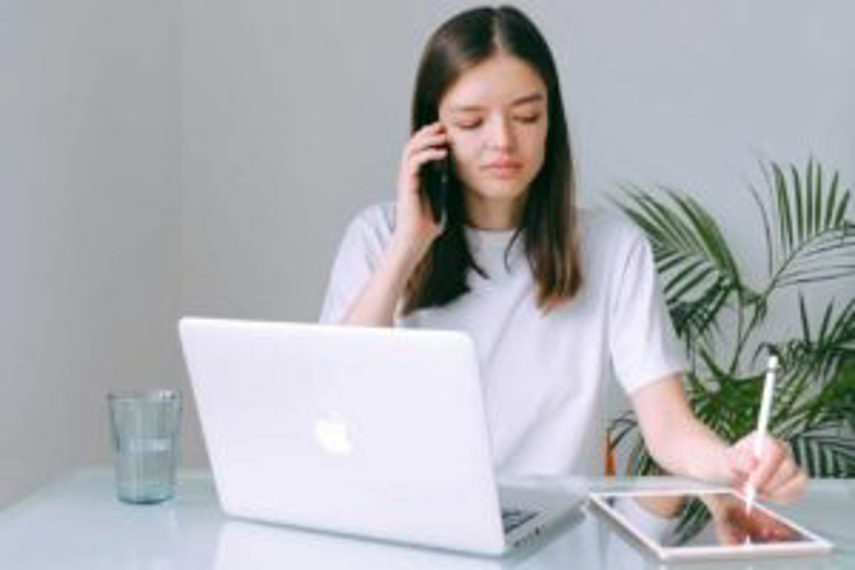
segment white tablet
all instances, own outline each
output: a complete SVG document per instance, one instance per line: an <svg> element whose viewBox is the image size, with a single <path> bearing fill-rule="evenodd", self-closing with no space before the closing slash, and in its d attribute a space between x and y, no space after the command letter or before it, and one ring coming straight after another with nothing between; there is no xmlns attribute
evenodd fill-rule
<svg viewBox="0 0 855 570"><path fill-rule="evenodd" d="M763 506L755 504L749 509L743 497L731 489L708 490L631 491L591 493L590 497L593 504L653 551L663 560L678 560L803 555L829 552L832 548L831 543Z"/></svg>

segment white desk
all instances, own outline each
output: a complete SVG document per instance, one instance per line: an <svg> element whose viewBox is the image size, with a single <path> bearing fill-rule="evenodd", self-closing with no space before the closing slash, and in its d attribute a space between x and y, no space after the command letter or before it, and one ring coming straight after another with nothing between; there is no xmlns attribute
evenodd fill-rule
<svg viewBox="0 0 855 570"><path fill-rule="evenodd" d="M507 559L489 559L345 538L231 520L220 513L210 475L206 472L181 472L176 500L152 506L131 506L115 500L112 471L104 467L79 471L0 513L0 570L54 569L184 569L209 568L228 569L341 568L461 570L535 569L660 568L659 562L614 531L611 525L584 509L577 519L535 549ZM772 569L812 568L831 569L855 569L855 480L843 481L813 481L806 499L797 507L777 509L836 543L835 553L825 557L722 563L696 563L666 566L696 570L735 568ZM581 482L592 489L634 486L662 486L662 480L598 480ZM580 481L550 481L550 487L578 488Z"/></svg>

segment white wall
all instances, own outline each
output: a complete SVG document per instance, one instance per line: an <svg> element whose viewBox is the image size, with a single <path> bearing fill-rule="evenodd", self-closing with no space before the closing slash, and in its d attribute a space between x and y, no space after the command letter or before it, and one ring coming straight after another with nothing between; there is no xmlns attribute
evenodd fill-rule
<svg viewBox="0 0 855 570"><path fill-rule="evenodd" d="M327 265L342 226L358 205L389 195L400 143L405 140L410 77L418 54L415 47L427 34L433 18L418 15L418 4L410 2L248 2L185 0L182 25L183 79L184 284L182 305L189 311L271 318L311 319L316 316Z"/></svg>
<svg viewBox="0 0 855 570"><path fill-rule="evenodd" d="M0 349L0 505L81 464L109 461L104 396L113 386L180 386L183 374L174 340L174 321L178 311L179 267L179 234L178 11L172 0L79 0L3 0L0 9Z"/></svg>

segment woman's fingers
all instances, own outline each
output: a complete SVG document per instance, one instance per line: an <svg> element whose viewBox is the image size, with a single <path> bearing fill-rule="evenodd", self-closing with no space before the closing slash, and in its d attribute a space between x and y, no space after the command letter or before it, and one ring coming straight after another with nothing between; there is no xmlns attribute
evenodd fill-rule
<svg viewBox="0 0 855 570"><path fill-rule="evenodd" d="M448 143L448 135L446 134L444 126L440 123L435 123L422 128L413 135L405 149L405 157L409 157L419 152L428 148L443 146Z"/></svg>
<svg viewBox="0 0 855 570"><path fill-rule="evenodd" d="M786 503L794 501L802 496L806 488L808 480L807 474L801 469L796 469L795 475L785 480L772 490L769 498L774 501Z"/></svg>
<svg viewBox="0 0 855 570"><path fill-rule="evenodd" d="M417 130L407 142L402 152L399 170L396 206L396 220L395 237L409 244L415 243L425 246L438 236L442 229L434 220L429 204L424 195L419 191L421 183L419 175L421 169L427 163L445 158L450 153L448 139L443 124L436 122ZM420 247L419 252L426 248Z"/></svg>
<svg viewBox="0 0 855 570"><path fill-rule="evenodd" d="M753 469L755 469L758 463L758 459L754 456L750 446L745 443L745 439L738 443L727 450L727 457L731 474L734 479L744 480Z"/></svg>
<svg viewBox="0 0 855 570"><path fill-rule="evenodd" d="M762 496L767 499L778 502L790 502L798 498L804 491L806 487L808 479L806 473L794 463L791 459L783 464L773 477L761 491Z"/></svg>
<svg viewBox="0 0 855 570"><path fill-rule="evenodd" d="M448 152L446 149L438 148L429 148L420 151L411 156L408 165L409 173L413 175L417 174L423 165L428 162L435 160L439 160L447 156Z"/></svg>
<svg viewBox="0 0 855 570"><path fill-rule="evenodd" d="M799 468L790 457L785 457L779 466L765 486L766 493L774 493L774 491L794 477L799 473Z"/></svg>
<svg viewBox="0 0 855 570"><path fill-rule="evenodd" d="M753 451L756 432L743 438L729 449L727 453L732 483L735 487L743 489L748 486L755 488L761 498L785 502L796 499L806 486L807 478L803 470L796 464L787 444L773 438L767 438L763 443L761 457L755 457Z"/></svg>
<svg viewBox="0 0 855 570"><path fill-rule="evenodd" d="M410 140L403 152L401 170L410 178L414 178L423 164L431 160L437 160L445 157L448 153L447 138L441 123L434 123L419 130Z"/></svg>
<svg viewBox="0 0 855 570"><path fill-rule="evenodd" d="M756 488L760 493L764 493L778 470L782 468L787 456L782 444L776 440L768 438L764 441L762 453L759 458L758 465L749 473L748 483Z"/></svg>
<svg viewBox="0 0 855 570"><path fill-rule="evenodd" d="M411 145L408 144L406 156L410 157L425 149L444 147L447 143L448 139L447 135L443 134L438 134L426 137L417 140L413 140Z"/></svg>

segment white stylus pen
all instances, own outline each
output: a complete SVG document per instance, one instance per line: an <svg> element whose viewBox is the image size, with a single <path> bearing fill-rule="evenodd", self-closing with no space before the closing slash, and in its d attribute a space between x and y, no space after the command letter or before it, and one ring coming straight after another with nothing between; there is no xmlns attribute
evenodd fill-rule
<svg viewBox="0 0 855 570"><path fill-rule="evenodd" d="M764 442L767 437L768 426L772 405L776 379L779 365L777 356L771 355L768 360L762 395L757 427L756 434L753 444L753 453L755 457L759 459L762 454ZM757 489L752 485L749 485L746 490L746 509L750 511L756 498Z"/></svg>

